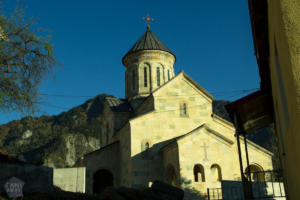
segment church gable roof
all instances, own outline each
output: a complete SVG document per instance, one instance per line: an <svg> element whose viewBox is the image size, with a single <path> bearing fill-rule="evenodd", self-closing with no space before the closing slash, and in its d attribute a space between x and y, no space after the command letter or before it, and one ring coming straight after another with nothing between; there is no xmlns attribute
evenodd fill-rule
<svg viewBox="0 0 300 200"><path fill-rule="evenodd" d="M208 131L206 132L215 136L225 142L229 144L230 145L231 145L235 142L226 137L222 134L214 130L207 125L205 124L203 124L201 125L195 129L184 135L184 137L179 138L179 140L189 136L193 134L197 133L197 131L202 129Z"/></svg>
<svg viewBox="0 0 300 200"><path fill-rule="evenodd" d="M175 142L177 142L196 133L198 133L198 130L204 129L205 130L212 134L223 141L229 145L235 144L234 143L234 141L233 141L228 138L224 136L220 133L212 129L208 126L205 124L203 124L201 125L189 132L185 134L172 139L173 140L171 140L163 146L162 145L161 150L165 149L166 148Z"/></svg>
<svg viewBox="0 0 300 200"><path fill-rule="evenodd" d="M174 81L178 80L179 77L184 77L185 79L186 80L198 89L198 91L199 91L207 97L208 99L213 100L213 96L206 90L202 87L190 77L182 70L181 72L174 77L169 81L164 84L160 87L156 89L151 93L155 96L155 92L156 93L160 90L164 88L168 85Z"/></svg>
<svg viewBox="0 0 300 200"><path fill-rule="evenodd" d="M170 80L154 90L147 98L136 108L134 110L138 112L144 108L145 107L150 107L146 105L144 105L150 103L154 104L154 102L149 101L150 98L154 98L155 99L156 94L165 89L171 84L175 81L179 80L180 77L185 77L183 78L193 85L199 92L199 93L203 94L204 97L210 101L214 100L213 99L213 96L198 84L194 81L187 75L183 72L185 71L181 71L180 73L170 79ZM141 116L142 115L138 114L133 118L131 118L131 120ZM149 109L147 112L142 112L143 114L147 114L151 112ZM160 94L156 95L159 96L159 95ZM153 99L152 101L154 101Z"/></svg>
<svg viewBox="0 0 300 200"><path fill-rule="evenodd" d="M132 109L130 105L127 101L128 100L122 99L121 99L114 97L106 97L106 101L110 109L114 112L132 112L133 109Z"/></svg>

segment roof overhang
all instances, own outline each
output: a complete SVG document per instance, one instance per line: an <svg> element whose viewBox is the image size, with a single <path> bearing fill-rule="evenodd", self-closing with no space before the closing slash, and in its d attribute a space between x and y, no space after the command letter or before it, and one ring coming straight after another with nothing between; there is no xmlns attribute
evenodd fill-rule
<svg viewBox="0 0 300 200"><path fill-rule="evenodd" d="M247 134L255 130L263 127L273 122L273 108L271 88L270 70L269 63L269 57L270 53L269 48L269 41L268 18L268 7L267 0L248 0L249 10L255 53L256 57L261 81L260 86L261 90L253 93L249 95L237 100L225 106L227 111L229 114L231 119L234 121L234 116L236 116L236 122L239 127Z"/></svg>
<svg viewBox="0 0 300 200"><path fill-rule="evenodd" d="M253 40L254 44L255 54L257 60L261 82L260 86L262 90L269 89L271 88L270 74L269 63L269 46L268 13L268 7L267 0L248 0L250 18L251 22Z"/></svg>
<svg viewBox="0 0 300 200"><path fill-rule="evenodd" d="M229 114L230 118L234 121L234 116L236 116L240 128L242 128L245 133L248 134L255 130L262 128L267 125L273 122L273 109L272 98L271 93L265 90L260 90L242 98L225 106L226 109Z"/></svg>

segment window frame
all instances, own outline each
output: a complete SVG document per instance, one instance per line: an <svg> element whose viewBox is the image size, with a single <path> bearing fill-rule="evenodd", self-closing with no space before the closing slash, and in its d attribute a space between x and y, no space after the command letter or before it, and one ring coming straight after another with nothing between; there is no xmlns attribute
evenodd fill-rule
<svg viewBox="0 0 300 200"><path fill-rule="evenodd" d="M148 87L148 77L147 68L148 67L144 66L144 87Z"/></svg>
<svg viewBox="0 0 300 200"><path fill-rule="evenodd" d="M157 85L158 87L161 86L161 82L160 71L160 67L157 67L156 69L157 81Z"/></svg>

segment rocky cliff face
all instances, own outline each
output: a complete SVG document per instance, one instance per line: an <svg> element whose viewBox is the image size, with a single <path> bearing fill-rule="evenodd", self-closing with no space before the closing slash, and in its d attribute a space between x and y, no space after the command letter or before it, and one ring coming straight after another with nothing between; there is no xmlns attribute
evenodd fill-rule
<svg viewBox="0 0 300 200"><path fill-rule="evenodd" d="M100 139L101 129L100 125L104 99L107 95L101 94L81 105L73 108L68 111L56 116L26 117L20 120L13 121L0 126L0 149L3 149L10 154L14 155L20 159L35 164L43 164L50 167L68 167L73 166L78 159L85 154L100 148Z"/></svg>
<svg viewBox="0 0 300 200"><path fill-rule="evenodd" d="M20 120L13 121L0 126L0 148L22 160L35 164L42 164L51 167L59 168L64 167L72 167L78 159L85 154L100 148L101 122L101 115L103 110L104 98L110 95L101 94L87 101L82 105L75 107L68 111L55 116L27 117ZM267 128L256 133L251 139L266 148L273 150L274 142L273 129ZM228 115L224 107L229 101L213 101L213 112L217 114L225 119L230 120Z"/></svg>

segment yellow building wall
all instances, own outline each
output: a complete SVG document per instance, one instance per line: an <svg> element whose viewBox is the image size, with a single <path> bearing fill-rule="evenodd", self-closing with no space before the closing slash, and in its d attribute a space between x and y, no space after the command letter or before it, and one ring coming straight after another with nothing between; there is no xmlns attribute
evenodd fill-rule
<svg viewBox="0 0 300 200"><path fill-rule="evenodd" d="M153 94L154 98L154 111L140 116L130 120L131 127L131 155L133 156L141 152L141 145L142 141L148 141L150 145L168 140L191 131L207 121L211 117L212 111L211 99L209 100L202 94L197 93L195 89L193 89L183 81L183 77L177 77L177 79L169 82L165 87L160 89L157 93ZM180 105L183 101L187 104L188 116L180 116ZM168 92L172 90L172 93Z"/></svg>
<svg viewBox="0 0 300 200"><path fill-rule="evenodd" d="M300 199L299 185L300 183L300 176L299 172L300 166L300 144L299 146L300 136L299 132L300 128L300 45L300 0L268 0L269 37L270 47L270 66L275 119L276 121L276 131L279 142L280 153L287 192L290 199Z"/></svg>
<svg viewBox="0 0 300 200"><path fill-rule="evenodd" d="M222 180L240 180L240 169L237 146L235 140L230 140L227 138L224 140L206 129L202 128L194 131L194 133L178 141L179 151L180 177L188 183L181 186L186 187L193 188L201 192L201 194L206 194L208 188L221 188L221 182L217 180L217 175L211 168L215 163L221 168ZM259 166L264 170L272 170L272 154L269 152L248 141L249 165L253 164ZM196 164L200 164L204 167L205 175L205 182L200 181L196 182L194 179L193 169ZM244 144L241 140L242 155L243 159L243 167L245 172L247 166L244 148Z"/></svg>
<svg viewBox="0 0 300 200"><path fill-rule="evenodd" d="M144 153L143 146L148 142L150 148L155 148L160 144L190 132L197 128L203 124L207 124L210 128L229 140L232 144L225 143L219 138L213 137L204 133L192 135L194 136L188 139L178 142L178 156L175 155L176 148L167 148L163 150L163 162L164 168L169 164L179 163L174 167L178 168L178 182L184 179L190 182L189 186L195 188L203 194L207 192L207 187L220 187L220 182L212 179L210 173L210 168L212 164L216 164L220 165L223 171L223 179L230 180L237 180L240 175L239 162L235 135L235 130L232 124L215 115L212 115L212 98L203 93L193 84L185 78L183 72L171 81L157 91L153 92L153 102L147 102L147 104L154 104L155 110L146 114L141 111L141 115L130 120L131 148L131 173L133 186L144 185L151 181L153 176L159 177L159 174L151 175L147 170L147 158L143 157ZM261 148L252 147L249 143L249 151L250 161L258 164L265 169L272 169L272 161L271 154ZM195 183L193 175L193 166L197 163L203 164L208 174L207 183ZM204 156L202 146L206 144L210 146L209 152L210 156L210 161L206 163L201 162ZM187 116L180 115L180 104L187 103ZM165 168L160 170L164 170L164 176L167 173ZM152 163L160 161L153 159ZM161 181L166 179L162 176ZM243 167L246 168L246 163ZM246 160L244 155L244 161Z"/></svg>

